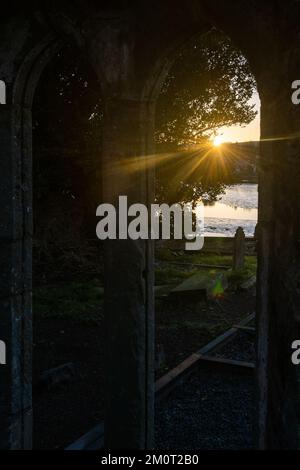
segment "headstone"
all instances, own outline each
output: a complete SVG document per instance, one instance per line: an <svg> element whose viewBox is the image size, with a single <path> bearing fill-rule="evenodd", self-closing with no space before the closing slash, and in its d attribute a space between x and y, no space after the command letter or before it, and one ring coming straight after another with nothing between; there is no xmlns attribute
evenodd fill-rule
<svg viewBox="0 0 300 470"><path fill-rule="evenodd" d="M236 231L234 242L234 246L233 265L233 270L238 270L243 268L244 267L245 259L245 235L244 231L242 227L238 227Z"/></svg>

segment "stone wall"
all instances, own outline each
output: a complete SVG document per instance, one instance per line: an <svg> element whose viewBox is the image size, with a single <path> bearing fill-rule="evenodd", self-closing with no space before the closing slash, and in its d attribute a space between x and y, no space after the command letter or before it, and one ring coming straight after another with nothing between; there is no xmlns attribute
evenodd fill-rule
<svg viewBox="0 0 300 470"><path fill-rule="evenodd" d="M299 315L299 161L299 130L300 108L291 106L290 93L291 82L298 78L300 6L298 1L276 2L203 0L199 1L107 2L97 7L97 2L65 1L45 3L41 8L12 9L5 19L0 34L0 78L7 83L7 105L0 105L0 177L1 307L0 330L8 346L8 366L0 366L3 379L0 394L0 412L2 419L0 448L30 448L31 371L31 224L32 218L31 185L31 107L33 94L41 71L61 43L73 42L87 53L101 83L106 109L103 151L104 196L110 201L126 191L131 201L151 201L152 177L144 162L144 156L153 153L153 120L155 100L168 70L180 47L194 35L203 33L213 25L225 31L241 49L249 61L257 80L262 106L261 124L263 143L261 148L259 214L258 353L258 441L260 447L298 447L296 407L297 403L297 378L290 362L290 341L298 333ZM107 379L106 443L110 447L144 448L153 446L153 251L149 243L120 241L109 244L106 251ZM140 171L127 172L133 158Z"/></svg>

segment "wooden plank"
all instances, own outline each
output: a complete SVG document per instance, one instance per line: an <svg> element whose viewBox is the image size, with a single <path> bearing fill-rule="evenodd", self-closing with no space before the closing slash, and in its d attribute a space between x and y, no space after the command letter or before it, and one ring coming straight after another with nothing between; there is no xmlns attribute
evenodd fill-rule
<svg viewBox="0 0 300 470"><path fill-rule="evenodd" d="M186 359L181 363L159 379L155 383L155 391L156 399L160 400L163 397L170 393L171 390L175 388L183 377L186 378L191 374L196 367L200 357L198 354L192 354Z"/></svg>
<svg viewBox="0 0 300 470"><path fill-rule="evenodd" d="M104 422L102 422L93 428L83 436L67 447L65 450L98 450L104 447Z"/></svg>
<svg viewBox="0 0 300 470"><path fill-rule="evenodd" d="M255 332L255 327L251 327L236 325L234 325L234 328L238 328L237 329L249 332Z"/></svg>
<svg viewBox="0 0 300 470"><path fill-rule="evenodd" d="M235 369L247 372L254 370L255 366L253 363L209 356L207 353L216 349L234 336L240 327L246 325L255 318L255 312L243 320L237 326L232 328L212 341L195 353L191 355L177 366L155 382L155 396L158 401L166 397L180 382L188 377L200 366L209 366L211 371L211 365L221 368L226 371ZM102 422L72 444L68 446L65 450L98 450L104 448L104 423Z"/></svg>
<svg viewBox="0 0 300 470"><path fill-rule="evenodd" d="M177 386L181 379L186 378L195 370L201 360L205 357L211 358L207 353L214 351L226 342L231 340L238 331L238 328L235 327L222 334L203 347L195 353L191 355L176 367L155 382L155 392L158 399L165 397L167 395ZM239 367L241 361L235 361L227 359L217 358L213 358L216 364L220 365L221 363L226 365L230 364ZM256 313L253 313L246 318L237 326L242 326L246 325L254 319ZM212 361L212 359L208 359L207 362Z"/></svg>
<svg viewBox="0 0 300 470"><path fill-rule="evenodd" d="M198 349L197 354L202 355L208 354L208 352L215 350L219 347L232 339L236 335L238 331L238 327L232 327L224 333L220 335L199 350ZM240 322L239 326L245 326L252 321L255 317L255 313L253 313Z"/></svg>
<svg viewBox="0 0 300 470"><path fill-rule="evenodd" d="M239 372L251 372L255 370L255 364L252 362L242 361L224 358L211 356L205 355L207 356L200 356L198 364L200 366L208 366L210 370L212 366L223 370L227 372L229 371L235 370Z"/></svg>

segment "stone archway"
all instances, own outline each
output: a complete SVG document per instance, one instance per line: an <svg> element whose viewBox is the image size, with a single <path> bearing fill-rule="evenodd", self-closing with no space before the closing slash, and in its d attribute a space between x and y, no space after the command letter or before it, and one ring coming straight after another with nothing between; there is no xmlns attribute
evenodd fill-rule
<svg viewBox="0 0 300 470"><path fill-rule="evenodd" d="M7 292L2 304L5 318L2 329L5 341L9 346L8 352L12 366L5 375L1 389L1 404L5 419L1 434L1 448L31 448L32 407L31 382L31 350L32 346L31 311L31 252L32 230L31 175L31 105L33 93L40 73L44 65L59 46L58 42L50 37L34 49L21 68L13 90L9 93L4 112L5 119L2 123L2 142L7 143L2 148L9 156L10 164L5 166L2 176L6 182L5 201L4 205L7 211L5 215L6 240L5 273L7 277Z"/></svg>
<svg viewBox="0 0 300 470"><path fill-rule="evenodd" d="M299 334L299 324L297 311L300 301L296 287L299 277L297 266L299 251L296 240L298 229L298 225L296 213L299 209L299 199L297 181L299 169L296 162L296 155L299 149L299 139L297 129L299 121L299 110L291 105L291 84L297 75L296 67L299 62L299 57L293 50L293 43L286 43L286 37L290 38L293 10L286 7L286 18L279 32L276 28L278 17L271 5L256 7L243 5L243 9L234 3L223 5L206 1L199 3L200 18L221 29L234 40L249 61L257 82L262 105L261 126L261 153L259 175L260 192L259 197L259 253L257 300L257 405L258 409L256 423L257 445L261 448L295 448L299 447L298 414L298 382L297 373L290 360L292 342ZM170 43L167 44L165 60L153 72L154 82L148 82L148 89L157 94L158 84L170 65ZM261 49L257 49L254 37L261 43ZM290 214L288 224L284 224L285 214ZM296 27L293 31L294 37L298 35ZM247 23L247 28L240 27ZM277 56L281 57L280 64ZM294 175L293 179L290 170Z"/></svg>
<svg viewBox="0 0 300 470"><path fill-rule="evenodd" d="M3 222L4 231L2 231L4 248L2 261L7 291L3 292L3 303L4 316L1 328L3 339L8 346L9 367L3 372L4 378L0 394L1 412L3 412L4 422L0 436L0 447L4 449L31 449L32 445L32 248L33 226L32 201L32 105L35 91L41 75L47 65L64 45L75 41L62 39L59 35L49 34L35 47L29 50L19 67L16 76L12 78L13 87L10 82L7 102L0 110L2 119L1 128L2 151L9 152L10 160L3 168L2 177L6 180Z"/></svg>
<svg viewBox="0 0 300 470"><path fill-rule="evenodd" d="M104 167L106 199L112 202L122 192L129 195L130 202L149 202L151 198L151 177L145 169L135 176L118 170L128 158L137 158L142 165L144 155L153 153L153 122L154 96L159 77L163 77L166 56L180 43L211 24L222 30L235 41L249 61L258 84L262 108L261 122L262 138L260 170L260 202L258 317L258 415L259 447L298 447L297 388L297 374L290 361L290 343L299 332L299 213L300 209L299 162L299 109L291 103L290 88L298 73L300 60L297 48L299 4L292 0L275 5L271 2L246 2L192 1L187 4L166 0L163 4L157 1L129 7L126 2L117 2L115 9L77 2L85 13L83 19L76 10L67 25L65 35L80 24L80 33L99 76L103 78L105 102ZM5 387L1 388L0 409L4 424L0 436L0 448L30 448L31 394L31 300L31 206L30 169L31 141L30 130L32 94L44 60L56 46L57 39L49 33L49 25L42 21L36 29L36 15L26 19L20 11L17 26L12 19L2 38L4 44L11 31L20 36L19 44L12 44L16 52L0 50L0 54L5 63L0 69L8 78L7 103L0 108L1 131L0 192L2 204L0 213L2 278L1 295L1 334L9 346L7 353L12 360L3 373ZM107 389L106 442L108 447L150 448L153 444L153 257L151 244L122 240L111 243L107 248L106 267L107 271L106 310L113 313L107 320L107 372L109 378ZM68 0L61 5L57 2L57 23L61 25L61 17L67 17ZM40 28L48 38L40 43ZM32 51L32 36L39 46Z"/></svg>

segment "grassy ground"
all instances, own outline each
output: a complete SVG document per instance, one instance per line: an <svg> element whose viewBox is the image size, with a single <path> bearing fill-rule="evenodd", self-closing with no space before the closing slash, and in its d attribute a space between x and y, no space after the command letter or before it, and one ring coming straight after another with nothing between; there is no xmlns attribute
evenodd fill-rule
<svg viewBox="0 0 300 470"><path fill-rule="evenodd" d="M35 289L33 299L33 310L35 315L43 318L62 319L67 319L79 321L85 323L98 323L101 318L100 312L103 302L103 295L104 291L100 281L95 280L84 280L81 282L60 283L56 285L43 286Z"/></svg>
<svg viewBox="0 0 300 470"><path fill-rule="evenodd" d="M186 279L192 275L202 271L201 265L205 265L216 266L216 271L225 272L217 268L219 266L229 267L225 273L231 288L238 288L243 282L256 274L257 264L257 260L256 256L246 256L244 268L237 271L231 270L232 262L232 255L219 255L203 253L199 252L190 254L186 252L174 252L168 249L163 250L159 249L156 254L155 285L176 284ZM206 273L206 267L202 270Z"/></svg>
<svg viewBox="0 0 300 470"><path fill-rule="evenodd" d="M170 368L175 366L182 360L249 314L254 310L255 298L252 292L241 291L241 284L256 274L257 261L255 256L245 256L245 267L238 271L232 271L232 256L211 254L200 252L191 253L183 252L176 252L166 249L161 249L156 251L156 274L155 281L156 285L176 285L196 274L204 274L213 271L216 275L221 272L228 287L224 292L206 301L183 297L156 299L156 341L159 351L163 350L162 359L158 365L157 376L167 372ZM200 264L215 267L214 269L200 268ZM218 266L228 267L228 269L218 269Z"/></svg>
<svg viewBox="0 0 300 470"><path fill-rule="evenodd" d="M54 318L67 319L85 322L99 322L99 311L102 308L104 291L101 280L94 279L66 283L62 282L57 284L45 285L34 289L33 303L35 315L46 318ZM203 264L214 266L226 266L230 267L232 263L232 256L196 253L191 255L184 253L179 255L167 250L161 251L156 254L157 265L155 271L155 285L177 285L193 275L202 271L202 269L197 266L192 266ZM256 257L248 255L245 259L245 266L242 270L236 271L229 270L224 273L229 282L231 289L238 288L242 282L248 279L256 273ZM216 269L216 273L225 271ZM207 269L203 269L203 272L207 272Z"/></svg>

